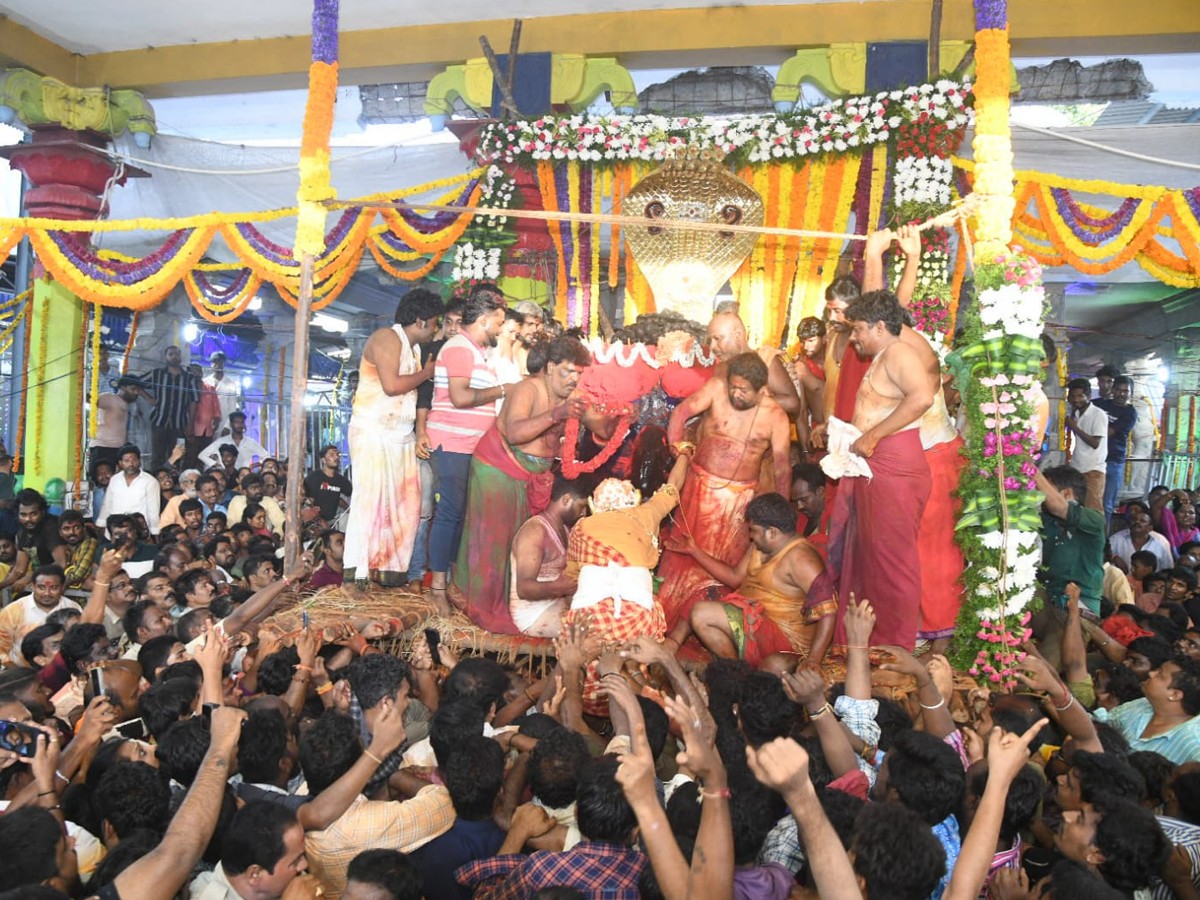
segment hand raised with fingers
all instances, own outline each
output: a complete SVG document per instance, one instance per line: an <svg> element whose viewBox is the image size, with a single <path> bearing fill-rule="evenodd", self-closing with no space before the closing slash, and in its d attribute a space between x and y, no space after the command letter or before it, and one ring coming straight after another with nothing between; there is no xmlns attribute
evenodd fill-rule
<svg viewBox="0 0 1200 900"><path fill-rule="evenodd" d="M696 709L681 697L668 697L665 701L665 709L669 717L681 727L685 747L676 756L677 764L688 769L707 786L712 786L717 781L723 786L725 779L725 769L714 743L714 736L705 735L705 723L703 717L707 712Z"/></svg>
<svg viewBox="0 0 1200 900"><path fill-rule="evenodd" d="M812 790L809 774L809 758L807 752L795 741L790 738L778 738L756 748L746 746L747 762L758 781L787 798L802 790Z"/></svg>
<svg viewBox="0 0 1200 900"><path fill-rule="evenodd" d="M785 673L782 677L782 682L785 693L792 702L802 706L810 712L817 711L824 705L826 685L824 679L818 671L810 668L802 668L793 673Z"/></svg>
<svg viewBox="0 0 1200 900"><path fill-rule="evenodd" d="M890 654L894 661L890 663L884 663L879 667L883 670L908 675L916 678L919 684L923 684L931 678L930 674L922 664L908 651L896 645L885 645L880 648Z"/></svg>
<svg viewBox="0 0 1200 900"><path fill-rule="evenodd" d="M303 629L296 639L295 646L300 659L300 664L311 668L323 642L321 630L309 627Z"/></svg>
<svg viewBox="0 0 1200 900"><path fill-rule="evenodd" d="M659 662L670 655L665 646L648 635L641 635L626 643L620 651L622 657L647 665Z"/></svg>
<svg viewBox="0 0 1200 900"><path fill-rule="evenodd" d="M942 697L948 702L953 695L954 685L954 671L946 657L940 654L928 654L922 661L927 671L937 687Z"/></svg>
<svg viewBox="0 0 1200 900"><path fill-rule="evenodd" d="M589 632L589 619L581 618L563 626L558 637L554 639L554 645L556 658L564 670L582 669L586 662L585 651L585 645Z"/></svg>
<svg viewBox="0 0 1200 900"><path fill-rule="evenodd" d="M844 621L847 643L852 649L870 646L870 638L875 626L876 615L868 599L857 601L853 592L850 592Z"/></svg>
<svg viewBox="0 0 1200 900"><path fill-rule="evenodd" d="M1015 674L1020 681L1032 689L1055 695L1061 694L1063 687L1061 680L1057 674L1045 660L1039 657L1030 655L1021 662Z"/></svg>
<svg viewBox="0 0 1200 900"><path fill-rule="evenodd" d="M629 803L636 808L640 804L648 802L647 798L654 798L652 802L657 803L657 787L654 758L651 751L641 710L630 690L627 698L633 700L632 707L623 706L629 717L631 751L619 757L620 764L615 775ZM622 697L623 693L619 691L610 695L610 702ZM614 680L614 676L609 676L606 681Z"/></svg>
<svg viewBox="0 0 1200 900"><path fill-rule="evenodd" d="M555 681L555 691L551 698L543 704L542 712L553 718L558 719L561 708L566 695L566 688L561 672L554 675Z"/></svg>
<svg viewBox="0 0 1200 900"><path fill-rule="evenodd" d="M919 256L921 252L920 230L916 224L910 223L900 227L896 234L896 239L902 252L906 257Z"/></svg>
<svg viewBox="0 0 1200 900"><path fill-rule="evenodd" d="M989 779L994 777L1004 779L1006 783L1011 781L1028 761L1030 754L1029 747L1036 736L1048 722L1048 718L1042 718L1022 734L1007 732L999 727L994 727L988 738L988 748L987 752Z"/></svg>

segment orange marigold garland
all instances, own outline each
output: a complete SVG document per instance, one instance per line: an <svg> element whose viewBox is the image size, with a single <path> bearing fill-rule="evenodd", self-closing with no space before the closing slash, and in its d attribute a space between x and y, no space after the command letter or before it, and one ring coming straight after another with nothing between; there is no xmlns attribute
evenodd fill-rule
<svg viewBox="0 0 1200 900"><path fill-rule="evenodd" d="M580 428L580 419L572 417L566 420L562 449L562 472L567 479L576 479L582 474L591 474L609 461L621 446L629 432L632 420L632 413L626 409L622 413L616 424L613 434L606 443L597 456L585 462L578 461L576 457Z"/></svg>

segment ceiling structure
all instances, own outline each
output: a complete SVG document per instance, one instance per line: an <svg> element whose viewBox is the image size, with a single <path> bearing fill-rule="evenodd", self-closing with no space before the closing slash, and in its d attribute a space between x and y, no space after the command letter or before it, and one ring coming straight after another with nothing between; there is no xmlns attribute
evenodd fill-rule
<svg viewBox="0 0 1200 900"><path fill-rule="evenodd" d="M630 69L675 69L692 66L778 64L799 48L845 41L925 40L929 37L930 0L615 0L461 0L454 4L417 3L413 0L341 0L341 84L346 85L425 80L446 66L480 55L479 37L486 34L499 51L507 48L513 18L523 19L522 50L615 55ZM0 0L0 66L23 66L72 84L140 88L149 98L212 97L214 105L238 102L231 95L305 87L308 64L311 3L306 0L206 0L203 6L148 0ZM1158 0L1133 7L1121 0L1008 0L1014 57L1094 56L1185 53L1200 50L1200 1ZM1082 277L1066 286L1054 311L1077 326L1091 353L1102 355L1127 344L1139 347L1200 321L1194 292L1184 297L1164 285L1115 285L1111 282L1145 277L1131 265L1107 285ZM267 207L268 185L232 178L233 197L211 193L212 179L178 178L157 170L155 177L114 195L114 213L168 214L162 203L180 204L188 189L206 191L199 208L246 209ZM1162 126L1155 129L1088 129L1088 138L1170 158L1197 160L1193 135ZM418 170L460 169L465 162L449 147L430 147L393 161L389 172L374 159L379 187L416 183ZM1061 142L1017 131L1017 167L1082 175ZM1087 159L1090 177L1189 187L1200 180L1193 172L1165 169L1135 174L1125 160L1104 154ZM336 306L348 315L385 311L396 289L377 284L373 273L363 271ZM973 32L972 0L945 0L941 38L969 40ZM223 158L209 168L248 167L254 148L234 163L228 144L190 150ZM293 175L282 174L278 186L287 196L294 187ZM167 157L168 143L160 138L150 153ZM1142 338L1129 338L1129 321ZM277 115L294 115L287 107L272 111Z"/></svg>
<svg viewBox="0 0 1200 900"><path fill-rule="evenodd" d="M523 18L522 50L620 56L628 67L655 68L777 63L800 47L844 41L924 40L929 34L930 0L758 0L736 4L715 0L464 0L451 4L416 3L411 0L344 0L341 5L341 71L344 84L420 80L448 64L479 55L480 34L505 47L513 18ZM303 0L207 0L202 6L149 0L0 0L0 65L21 65L73 84L139 88L150 97L302 87L309 62L309 4ZM1156 0L1132 8L1120 0L1008 0L1014 53L1023 56L1191 52L1200 46L1200 5L1193 0ZM943 39L970 39L974 29L971 0L946 0L941 31Z"/></svg>

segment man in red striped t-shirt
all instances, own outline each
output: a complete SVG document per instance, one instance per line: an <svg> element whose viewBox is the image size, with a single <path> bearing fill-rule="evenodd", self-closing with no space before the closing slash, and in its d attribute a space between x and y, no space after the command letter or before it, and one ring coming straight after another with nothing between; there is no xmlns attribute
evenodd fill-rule
<svg viewBox="0 0 1200 900"><path fill-rule="evenodd" d="M447 576L450 560L456 557L462 534L470 465L475 446L496 420L497 401L506 396L506 387L499 383L488 361L488 350L493 347L504 319L504 297L493 284L481 284L473 288L464 306L461 332L448 340L439 353L434 371L434 394L426 430L433 448L432 460L437 479L439 497L430 530L429 557L432 596L439 613L448 616L452 611L446 593Z"/></svg>

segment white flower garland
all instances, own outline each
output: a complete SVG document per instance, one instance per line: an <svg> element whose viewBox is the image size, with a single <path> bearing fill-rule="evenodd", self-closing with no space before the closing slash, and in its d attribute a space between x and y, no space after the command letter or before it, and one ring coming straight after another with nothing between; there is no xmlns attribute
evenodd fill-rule
<svg viewBox="0 0 1200 900"><path fill-rule="evenodd" d="M1044 288L1039 284L1025 287L1010 283L997 288L981 291L978 296L980 321L984 328L983 339L989 340L1007 335L1020 335L1037 340L1043 331L1041 322L1045 298Z"/></svg>
<svg viewBox="0 0 1200 900"><path fill-rule="evenodd" d="M907 121L939 122L952 129L966 128L974 118L968 103L971 85L943 79L937 82L873 95L836 100L798 115L741 116L723 120L695 117L670 117L658 115L605 116L579 115L493 123L484 129L478 145L478 157L484 161L512 163L545 160L618 161L662 161L681 148L712 148L728 154L746 150L746 159L752 163L851 150L889 141L893 131ZM941 197L941 180L929 190ZM918 177L914 185L931 179Z"/></svg>
<svg viewBox="0 0 1200 900"><path fill-rule="evenodd" d="M585 342L595 363L606 364L613 362L622 367L629 368L640 360L651 368L658 369L662 367L655 354L649 351L644 343L626 344L618 340L610 344L598 337L594 337ZM717 361L714 353L707 353L694 342L690 349L673 353L670 362L677 363L686 368L696 365L711 366Z"/></svg>
<svg viewBox="0 0 1200 900"><path fill-rule="evenodd" d="M454 267L450 277L455 281L479 280L494 281L500 277L502 248L475 247L471 242L456 245Z"/></svg>

